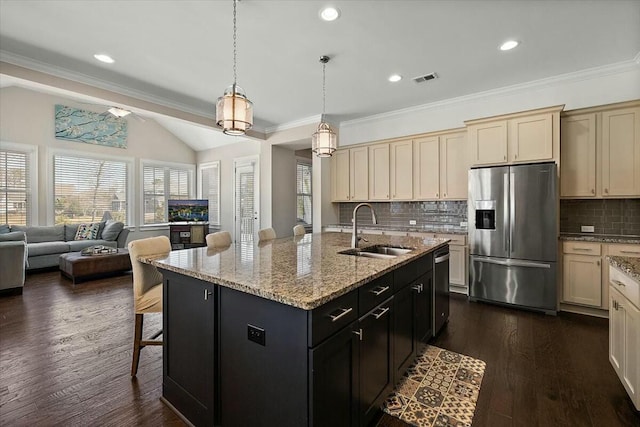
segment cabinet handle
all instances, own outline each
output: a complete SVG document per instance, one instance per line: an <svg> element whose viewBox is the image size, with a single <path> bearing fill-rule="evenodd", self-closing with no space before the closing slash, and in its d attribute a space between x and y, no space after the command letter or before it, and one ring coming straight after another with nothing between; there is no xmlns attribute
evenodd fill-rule
<svg viewBox="0 0 640 427"><path fill-rule="evenodd" d="M605 191L603 192L608 194L608 190L606 187L604 190Z"/></svg>
<svg viewBox="0 0 640 427"><path fill-rule="evenodd" d="M600 261L599 259L596 263L597 266L600 266Z"/></svg>
<svg viewBox="0 0 640 427"><path fill-rule="evenodd" d="M387 291L388 289L389 291L389 286L380 286L376 288L369 291L372 293L376 296L378 296Z"/></svg>
<svg viewBox="0 0 640 427"><path fill-rule="evenodd" d="M363 337L363 333L362 329L357 330L359 331L352 331L352 333L359 336L359 340L362 341Z"/></svg>
<svg viewBox="0 0 640 427"><path fill-rule="evenodd" d="M204 289L204 300L208 300L208 297L212 295L212 292L211 292L206 289Z"/></svg>
<svg viewBox="0 0 640 427"><path fill-rule="evenodd" d="M592 249L591 248L587 248L573 247L573 250L580 251L592 251Z"/></svg>
<svg viewBox="0 0 640 427"><path fill-rule="evenodd" d="M591 189L591 194L595 194L595 190L593 189Z"/></svg>
<svg viewBox="0 0 640 427"><path fill-rule="evenodd" d="M618 310L617 301L613 300L613 307L616 311Z"/></svg>
<svg viewBox="0 0 640 427"><path fill-rule="evenodd" d="M623 283L617 280L612 280L612 284L613 283L619 286L625 287L627 286Z"/></svg>
<svg viewBox="0 0 640 427"><path fill-rule="evenodd" d="M444 192L443 197L447 197L447 193L445 193Z"/></svg>
<svg viewBox="0 0 640 427"><path fill-rule="evenodd" d="M335 322L341 318L345 316L349 313L352 312L353 308L347 308L349 309L341 308L337 310L341 311L340 312L339 314L329 314L329 318L330 317L332 322Z"/></svg>
<svg viewBox="0 0 640 427"><path fill-rule="evenodd" d="M514 158L517 159L518 157L517 153L516 155L515 153Z"/></svg>
<svg viewBox="0 0 640 427"><path fill-rule="evenodd" d="M640 252L638 251L634 251L622 250L619 252L629 254L640 254Z"/></svg>
<svg viewBox="0 0 640 427"><path fill-rule="evenodd" d="M435 193L435 196L438 197L439 195L439 193Z"/></svg>
<svg viewBox="0 0 640 427"><path fill-rule="evenodd" d="M421 285L413 285L412 288L412 290L417 291L419 293L421 293Z"/></svg>
<svg viewBox="0 0 640 427"><path fill-rule="evenodd" d="M381 308L381 311L378 313L373 313L373 316L377 319L378 319L388 312L390 308L388 307L386 308Z"/></svg>
<svg viewBox="0 0 640 427"><path fill-rule="evenodd" d="M506 162L507 158L505 154L503 157L503 161L504 159Z"/></svg>

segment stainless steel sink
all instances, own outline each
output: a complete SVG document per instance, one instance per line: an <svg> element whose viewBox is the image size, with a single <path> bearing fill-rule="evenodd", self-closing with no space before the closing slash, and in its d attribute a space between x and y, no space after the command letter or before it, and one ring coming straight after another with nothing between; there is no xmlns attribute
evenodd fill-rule
<svg viewBox="0 0 640 427"><path fill-rule="evenodd" d="M412 251L413 248L400 247L380 245L376 245L363 248L354 248L338 252L341 254L371 258L388 259L396 258L397 256L406 254Z"/></svg>

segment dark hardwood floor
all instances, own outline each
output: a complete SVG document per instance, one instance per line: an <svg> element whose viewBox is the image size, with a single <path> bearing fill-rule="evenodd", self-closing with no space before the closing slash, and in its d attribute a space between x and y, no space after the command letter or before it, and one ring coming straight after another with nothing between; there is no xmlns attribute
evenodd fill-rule
<svg viewBox="0 0 640 427"><path fill-rule="evenodd" d="M162 368L161 347L143 348L137 380L130 379L133 326L131 275L84 282L74 286L57 271L29 274L22 295L0 297L0 426L92 425L111 426L185 426L175 414L160 402ZM640 419L607 359L608 333L607 320L563 313L556 317L478 303L468 303L465 298L453 297L451 303L451 321L432 344L484 360L487 364L473 423L473 427L523 426L640 426ZM161 316L146 317L145 331L152 333L161 327ZM406 426L401 422L383 415L378 426Z"/></svg>

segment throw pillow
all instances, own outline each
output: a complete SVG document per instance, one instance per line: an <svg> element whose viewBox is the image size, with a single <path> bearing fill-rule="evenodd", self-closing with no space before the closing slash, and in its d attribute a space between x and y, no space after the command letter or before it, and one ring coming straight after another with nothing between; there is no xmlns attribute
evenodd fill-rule
<svg viewBox="0 0 640 427"><path fill-rule="evenodd" d="M75 236L75 240L95 240L97 237L100 225L100 223L90 223L88 224L80 224L77 231Z"/></svg>
<svg viewBox="0 0 640 427"><path fill-rule="evenodd" d="M0 241L25 241L26 243L26 236L24 232L22 231L13 231L15 232L1 233L0 234Z"/></svg>
<svg viewBox="0 0 640 427"><path fill-rule="evenodd" d="M124 224L118 221L108 220L105 225L102 231L102 239L109 241L115 241L120 233L124 229Z"/></svg>
<svg viewBox="0 0 640 427"><path fill-rule="evenodd" d="M7 224L2 224L4 225L0 225L0 234L5 234L10 232L11 231L9 225Z"/></svg>

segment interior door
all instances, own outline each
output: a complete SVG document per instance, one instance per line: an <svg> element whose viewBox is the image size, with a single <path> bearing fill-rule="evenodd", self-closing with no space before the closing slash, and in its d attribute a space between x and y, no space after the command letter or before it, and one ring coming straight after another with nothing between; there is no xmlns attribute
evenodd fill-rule
<svg viewBox="0 0 640 427"><path fill-rule="evenodd" d="M234 196L235 200L235 224L234 228L235 232L235 241L242 243L252 243L257 240L257 233L259 229L258 186L258 180L256 170L256 161L242 162L235 162L235 192Z"/></svg>

